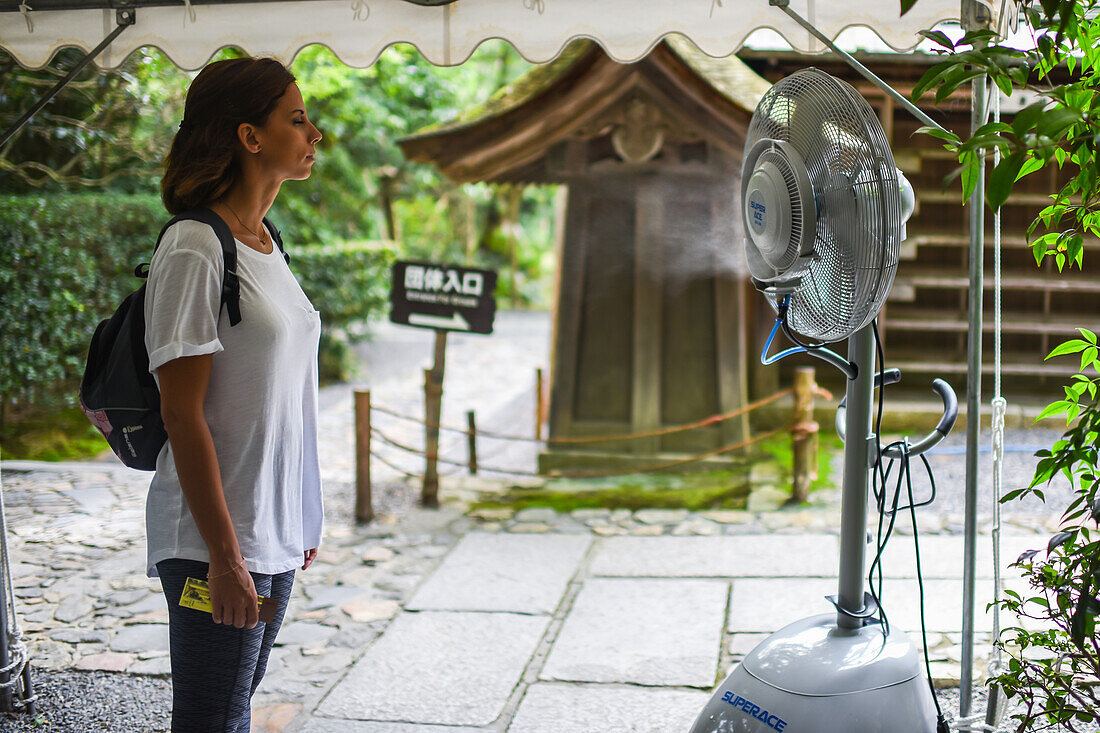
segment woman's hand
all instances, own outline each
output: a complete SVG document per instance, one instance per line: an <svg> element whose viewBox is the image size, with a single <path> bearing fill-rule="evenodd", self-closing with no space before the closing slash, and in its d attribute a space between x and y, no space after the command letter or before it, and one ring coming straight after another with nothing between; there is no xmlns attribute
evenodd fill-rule
<svg viewBox="0 0 1100 733"><path fill-rule="evenodd" d="M254 583L243 559L233 563L212 561L210 567L209 582L213 622L243 628L252 629L258 624L258 598Z"/></svg>
<svg viewBox="0 0 1100 733"><path fill-rule="evenodd" d="M317 557L318 550L317 548L313 548L304 552L304 563L301 569L304 571L308 569Z"/></svg>

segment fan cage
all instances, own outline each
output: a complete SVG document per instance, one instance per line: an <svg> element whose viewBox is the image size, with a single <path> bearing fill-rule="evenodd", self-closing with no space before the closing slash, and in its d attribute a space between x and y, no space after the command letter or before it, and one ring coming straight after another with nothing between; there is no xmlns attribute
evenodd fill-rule
<svg viewBox="0 0 1100 733"><path fill-rule="evenodd" d="M747 131L746 150L764 138L790 143L803 159L818 207L812 257L801 273L801 284L791 297L788 312L788 327L807 338L828 342L842 340L869 323L880 310L892 286L900 251L903 214L896 167L886 136L873 109L851 85L814 68L799 71L775 84L762 98ZM778 310L779 295L766 293L773 308Z"/></svg>

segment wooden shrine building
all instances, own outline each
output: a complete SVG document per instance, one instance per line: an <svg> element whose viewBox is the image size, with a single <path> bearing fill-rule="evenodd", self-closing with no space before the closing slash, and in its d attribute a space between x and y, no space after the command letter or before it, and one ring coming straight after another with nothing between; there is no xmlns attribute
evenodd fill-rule
<svg viewBox="0 0 1100 733"><path fill-rule="evenodd" d="M737 58L711 59L683 39L671 38L659 43L647 57L633 64L616 63L591 41L575 42L553 62L532 71L450 124L427 129L399 142L408 159L432 163L455 182L565 184L566 200L556 232L558 255L549 418L551 438L617 435L652 431L734 410L748 401L754 319L773 317L745 277L739 200L741 153L746 130L756 104L770 85ZM732 420L713 426L638 440L591 444L586 452L551 450L540 465L624 465L624 459L651 465L656 454L692 454L736 442L742 437L743 421Z"/></svg>

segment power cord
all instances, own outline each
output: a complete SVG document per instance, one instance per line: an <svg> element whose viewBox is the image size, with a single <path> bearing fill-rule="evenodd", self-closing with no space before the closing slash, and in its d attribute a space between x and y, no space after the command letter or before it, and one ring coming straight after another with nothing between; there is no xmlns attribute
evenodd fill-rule
<svg viewBox="0 0 1100 733"><path fill-rule="evenodd" d="M821 342L814 344L807 344L802 341L789 325L788 312L792 295L788 294L777 302L778 312L778 320L780 323L783 331L789 340L801 348L807 350L819 349L827 346L826 342Z"/></svg>
<svg viewBox="0 0 1100 733"><path fill-rule="evenodd" d="M878 386L878 404L874 430L875 444L879 449L874 465L872 487L879 512L876 553L868 572L868 583L871 594L879 608L879 618L884 636L889 634L889 621L881 599L883 579L882 558L894 529L898 512L908 510L912 526L918 587L923 654L927 680L937 714L936 733L949 733L949 725L941 707L931 674L925 607L925 594L916 513L916 508L932 503L936 495L935 477L926 456L920 455L926 471L931 489L929 498L918 503L915 498L912 483L910 446L906 437L882 447L881 429L885 398L885 379ZM876 319L872 322L878 371L884 373L884 351ZM887 510L887 483L895 461L899 466L890 506ZM900 458L890 458L885 470L883 464L888 452L900 453ZM900 507L903 480L905 485L907 504Z"/></svg>

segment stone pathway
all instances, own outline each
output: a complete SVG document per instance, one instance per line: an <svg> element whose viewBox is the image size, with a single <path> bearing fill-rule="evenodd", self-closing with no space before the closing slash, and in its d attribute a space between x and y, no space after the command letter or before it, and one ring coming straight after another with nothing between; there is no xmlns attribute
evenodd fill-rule
<svg viewBox="0 0 1100 733"><path fill-rule="evenodd" d="M768 633L796 618L829 610L822 596L835 592L839 520L836 491L817 492L810 508L777 511L775 497L757 496L748 511L619 510L585 509L565 514L538 508L464 513L462 500L495 482L454 473L443 481L444 508L432 511L415 507L418 486L404 482L400 471L377 467L375 493L379 519L363 528L352 525L353 465L350 387L336 387L322 394L321 431L328 521L323 549L314 567L300 575L266 678L254 701L254 730L317 733L416 733L478 731L545 733L685 730L729 668ZM149 475L106 464L1 464L17 609L36 667L168 675L166 612L158 581L144 578L144 498ZM525 314L502 323L512 349L501 359L475 337L452 339L443 421L454 425L476 403L480 422L503 432L532 432L534 366L544 363ZM933 675L943 685L958 679L960 651L962 518L930 508L920 509L922 562ZM903 524L888 552L884 601L893 623L920 640L912 539ZM417 368L374 374L373 399L405 414L420 414ZM1025 549L1041 546L1056 523L1039 513L1005 517L1004 563ZM992 563L985 518L977 609L985 609ZM504 465L534 467L530 444L493 458ZM429 354L430 336L414 331L404 352ZM416 471L417 461L391 452L388 456L401 470ZM390 429L414 441L420 428L391 422ZM989 646L982 644L977 667L983 671ZM385 337L363 348L386 349Z"/></svg>
<svg viewBox="0 0 1100 733"><path fill-rule="evenodd" d="M299 575L286 624L255 703L257 730L301 730L310 733L455 730L547 732L686 729L714 685L762 636L799 617L829 610L822 598L834 590L838 546L835 509L786 511L578 510L566 515L548 509L488 510L466 516L453 506L436 511L412 510L398 521L358 528L330 521L324 550L314 568ZM9 462L3 476L19 614L37 667L168 675L166 615L158 584L142 576L144 474L99 465L28 471ZM958 679L962 536L944 519L920 540L933 674L944 685ZM918 605L911 538L899 537L888 549L884 598L893 622L919 641ZM1026 516L1007 524L1003 557L1041 545L1048 528ZM979 610L991 590L988 540L981 544ZM986 646L979 646L978 669L984 669Z"/></svg>

